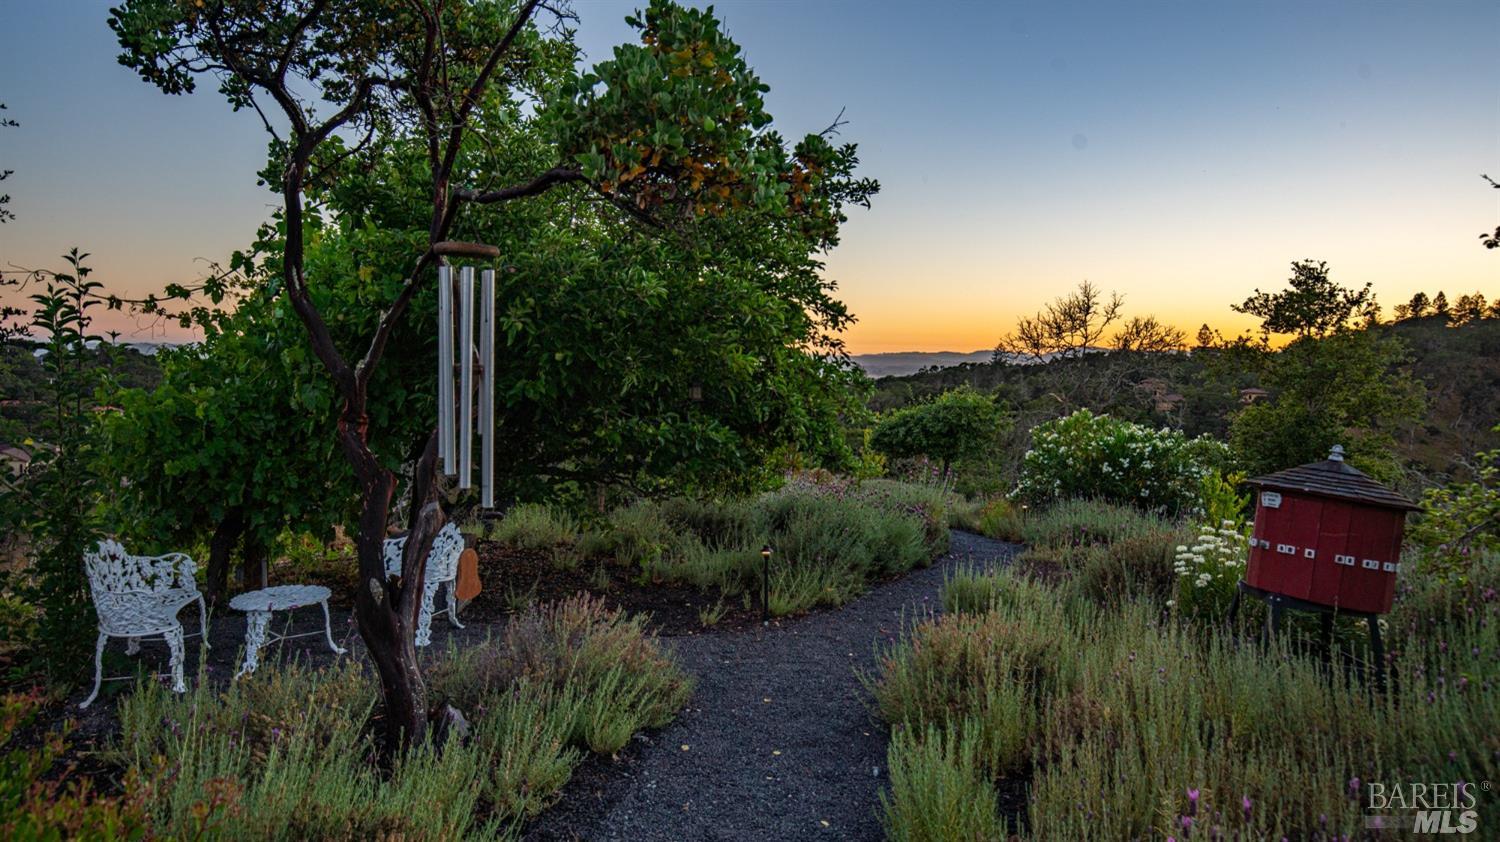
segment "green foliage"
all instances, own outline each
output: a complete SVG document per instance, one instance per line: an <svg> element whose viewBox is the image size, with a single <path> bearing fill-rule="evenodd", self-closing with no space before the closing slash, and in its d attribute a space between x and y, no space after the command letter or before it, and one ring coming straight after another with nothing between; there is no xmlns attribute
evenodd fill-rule
<svg viewBox="0 0 1500 842"><path fill-rule="evenodd" d="M1288 281L1288 288L1276 293L1267 293L1259 291L1232 309L1261 318L1261 330L1267 334L1294 334L1299 337L1319 337L1346 330L1360 320L1371 318L1377 313L1373 292L1369 283L1359 290L1344 288L1331 280L1326 262L1306 260L1291 263L1292 275Z"/></svg>
<svg viewBox="0 0 1500 842"><path fill-rule="evenodd" d="M1018 625L1010 615L1011 605L993 598L985 612L956 614L941 621L930 620L918 625L903 642L882 656L873 689L881 717L894 727L918 731L935 726L960 734L973 752L973 760L992 777L1006 776L1025 770L1032 752L1028 740L1034 730L1036 681L1045 661L1058 654L1052 650L1054 638L1036 628Z"/></svg>
<svg viewBox="0 0 1500 842"><path fill-rule="evenodd" d="M555 507L538 504L520 504L509 509L501 519L490 528L488 537L508 546L525 549L548 549L573 542L577 538L579 529L577 521L565 512Z"/></svg>
<svg viewBox="0 0 1500 842"><path fill-rule="evenodd" d="M1250 473L1266 473L1326 458L1333 444L1343 444L1353 464L1380 480L1391 481L1400 473L1394 457L1394 432L1410 427L1424 412L1423 387L1407 371L1408 349L1397 337L1351 328L1353 319L1374 305L1368 287L1357 293L1339 287L1327 279L1326 267L1296 264L1300 268L1291 281L1291 289L1276 296L1261 295L1262 305L1243 310L1262 316L1264 332L1296 332L1297 339L1277 353L1262 352L1252 359L1259 369L1261 384L1273 394L1272 400L1253 403L1234 415L1230 438L1237 456Z"/></svg>
<svg viewBox="0 0 1500 842"><path fill-rule="evenodd" d="M1069 416L1039 425L1032 430L1032 446L1023 459L1017 494L1034 502L1074 498L1097 498L1147 509L1182 510L1196 504L1203 475L1224 466L1229 455L1223 444L1203 436L1192 440L1176 430L1153 430L1138 424L1080 410Z"/></svg>
<svg viewBox="0 0 1500 842"><path fill-rule="evenodd" d="M93 410L95 393L103 383L102 370L95 366L87 344L97 339L88 332L100 282L90 280L86 257L75 249L65 256L70 271L45 274L42 290L33 294L29 333L47 338L39 396L45 405L31 464L19 477L0 475L0 533L25 537L27 561L0 574L0 590L14 595L29 610L25 624L5 624L32 633L23 652L29 657L22 670L42 673L49 680L66 683L80 676L95 627L81 555L98 539L97 505L106 488L93 466L98 440Z"/></svg>
<svg viewBox="0 0 1500 842"><path fill-rule="evenodd" d="M870 446L892 458L924 456L941 461L945 480L950 465L955 461L982 453L987 445L992 445L1003 428L1004 416L991 398L970 388L959 388L946 392L929 402L899 409L882 417L870 436Z"/></svg>
<svg viewBox="0 0 1500 842"><path fill-rule="evenodd" d="M1160 528L1162 521L1158 518L1129 506L1094 500L1075 500L1062 501L1030 513L1024 522L1023 537L1029 546L1055 549L1094 545L1108 545L1127 537L1150 533Z"/></svg>
<svg viewBox="0 0 1500 842"><path fill-rule="evenodd" d="M947 549L949 496L936 489L881 480L854 482L818 474L795 477L779 490L748 498L729 498L721 501L672 498L662 501L640 501L611 512L604 524L581 535L576 548L581 556L607 556L637 569L642 581L681 583L727 596L759 592L762 573L761 547L773 547L770 579L770 604L773 615L799 613L821 605L839 606L860 594L871 580L928 563Z"/></svg>
<svg viewBox="0 0 1500 842"><path fill-rule="evenodd" d="M46 840L132 840L146 838L147 826L142 804L137 800L105 797L93 792L89 779L72 779L71 768L60 771L54 767L67 748L66 732L46 731L39 745L26 747L12 746L18 732L33 727L43 700L37 695L0 695L0 837L17 842L42 842Z"/></svg>
<svg viewBox="0 0 1500 842"><path fill-rule="evenodd" d="M1005 826L999 816L995 796L979 760L973 729L929 727L921 731L901 729L894 732L888 754L890 792L880 793L886 837L893 842L948 842L955 839L988 842L1005 838Z"/></svg>
<svg viewBox="0 0 1500 842"><path fill-rule="evenodd" d="M523 679L555 693L571 694L578 703L562 733L573 744L601 754L613 754L638 730L666 725L691 693L691 681L644 630L644 619L605 608L602 600L581 595L549 605L529 609L510 620L498 642L453 653L432 675L432 688L463 710L488 707L489 701Z"/></svg>
<svg viewBox="0 0 1500 842"><path fill-rule="evenodd" d="M1425 550L1423 560L1433 571L1453 576L1467 576L1479 553L1500 550L1500 449L1475 454L1473 481L1428 489L1422 497L1420 517L1412 524L1408 534L1413 543ZM1500 425L1493 431L1500 434Z"/></svg>
<svg viewBox="0 0 1500 842"><path fill-rule="evenodd" d="M1204 474L1200 486L1198 513L1204 523L1219 524L1228 521L1235 525L1243 524L1250 509L1250 493L1240 493L1239 489L1245 478L1243 472L1216 472Z"/></svg>
<svg viewBox="0 0 1500 842"><path fill-rule="evenodd" d="M1029 507L1016 505L1010 501L1002 498L989 501L981 508L978 524L978 532L992 538L1014 542L1023 540Z"/></svg>

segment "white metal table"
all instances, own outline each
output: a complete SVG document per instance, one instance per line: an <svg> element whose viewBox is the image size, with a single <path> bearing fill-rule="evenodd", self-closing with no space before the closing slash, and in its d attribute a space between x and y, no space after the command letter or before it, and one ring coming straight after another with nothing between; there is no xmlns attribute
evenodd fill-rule
<svg viewBox="0 0 1500 842"><path fill-rule="evenodd" d="M335 644L331 631L331 623L327 602L331 592L327 587L316 585L282 585L243 593L230 600L230 607L247 614L244 661L235 678L247 673L252 673L258 668L258 652L265 644L293 638L316 635L316 632L273 635L268 634L272 613L276 611L288 611L317 604L322 608L325 621L325 633L328 644L335 653L344 654L347 650Z"/></svg>

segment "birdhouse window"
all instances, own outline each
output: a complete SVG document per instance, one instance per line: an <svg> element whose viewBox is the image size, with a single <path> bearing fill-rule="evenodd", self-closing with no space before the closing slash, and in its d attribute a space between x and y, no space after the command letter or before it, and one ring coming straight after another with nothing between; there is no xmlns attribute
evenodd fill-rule
<svg viewBox="0 0 1500 842"><path fill-rule="evenodd" d="M1349 555L1337 554L1335 557L1335 563L1340 565L1349 566L1353 566L1355 563L1355 558Z"/></svg>
<svg viewBox="0 0 1500 842"><path fill-rule="evenodd" d="M1304 550L1304 557L1308 559L1316 559L1316 552L1315 548L1309 547Z"/></svg>
<svg viewBox="0 0 1500 842"><path fill-rule="evenodd" d="M1282 554L1295 555L1296 551L1296 547L1289 544L1277 544L1277 552Z"/></svg>
<svg viewBox="0 0 1500 842"><path fill-rule="evenodd" d="M1364 559L1362 565L1365 569L1376 570L1380 570L1380 562L1372 559Z"/></svg>

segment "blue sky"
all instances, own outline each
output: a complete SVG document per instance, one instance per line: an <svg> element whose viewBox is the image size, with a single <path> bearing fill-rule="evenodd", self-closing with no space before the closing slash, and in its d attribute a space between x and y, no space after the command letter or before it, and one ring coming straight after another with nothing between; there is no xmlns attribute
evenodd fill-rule
<svg viewBox="0 0 1500 842"><path fill-rule="evenodd" d="M1246 325L1227 308L1255 288L1279 285L1292 259L1325 258L1343 283L1373 282L1387 308L1419 289L1500 294L1500 255L1478 246L1477 233L1500 223L1500 196L1477 178L1500 170L1500 3L1121 3L1078 5L755 0L715 6L771 90L769 105L785 135L820 130L845 108L844 139L859 142L866 170L885 186L872 211L857 211L828 267L860 321L848 335L853 351L971 349L989 346L1016 318L1085 278L1125 294L1131 312L1153 312L1191 329L1204 320L1232 331ZM99 279L128 290L146 290L198 273L197 259L220 259L247 242L275 199L254 182L265 144L254 115L232 114L208 85L190 97L165 97L118 65L103 1L10 2L0 7L0 96L22 128L0 131L0 166L17 171L6 184L20 219L0 229L0 263L47 265L74 243L92 251ZM594 60L631 35L622 16L637 4L580 0L579 42Z"/></svg>

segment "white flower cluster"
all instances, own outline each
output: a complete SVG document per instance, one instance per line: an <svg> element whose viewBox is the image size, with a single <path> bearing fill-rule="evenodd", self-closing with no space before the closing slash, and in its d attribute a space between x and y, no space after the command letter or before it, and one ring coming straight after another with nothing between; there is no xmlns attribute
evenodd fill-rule
<svg viewBox="0 0 1500 842"><path fill-rule="evenodd" d="M1180 545L1176 547L1175 572L1181 577L1189 579L1195 588L1209 587L1217 580L1231 585L1239 579L1247 560L1249 542L1244 534L1236 528L1233 521L1225 520L1219 527L1203 526L1193 546Z"/></svg>
<svg viewBox="0 0 1500 842"><path fill-rule="evenodd" d="M1016 493L1029 498L1095 497L1150 506L1181 507L1194 503L1201 478L1211 469L1208 463L1227 459L1227 446L1206 437L1191 439L1178 430L1157 429L1081 409L1070 416L1045 422L1032 430L1032 446L1024 455Z"/></svg>

